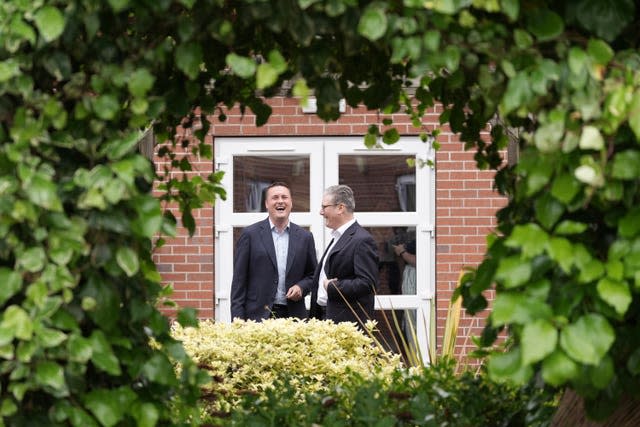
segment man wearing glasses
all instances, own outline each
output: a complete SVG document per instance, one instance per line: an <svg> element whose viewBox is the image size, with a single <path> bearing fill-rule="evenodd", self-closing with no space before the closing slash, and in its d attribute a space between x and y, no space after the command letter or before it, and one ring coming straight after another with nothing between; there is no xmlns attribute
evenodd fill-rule
<svg viewBox="0 0 640 427"><path fill-rule="evenodd" d="M375 239L354 219L355 201L352 189L345 185L335 185L326 189L323 196L320 214L324 217L326 226L332 230L332 239L316 268L313 281L314 287L312 291L310 317L331 320L335 322L356 322L361 328L367 320L373 319L375 293L378 281L378 252Z"/></svg>

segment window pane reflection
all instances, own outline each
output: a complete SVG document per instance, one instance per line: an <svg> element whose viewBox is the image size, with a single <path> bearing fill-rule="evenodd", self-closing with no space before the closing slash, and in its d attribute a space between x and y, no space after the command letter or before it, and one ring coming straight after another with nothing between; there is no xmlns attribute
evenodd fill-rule
<svg viewBox="0 0 640 427"><path fill-rule="evenodd" d="M356 198L356 210L360 212L416 212L416 179L415 168L407 165L407 155L341 155L339 159L339 179L341 184L349 185L354 191Z"/></svg>
<svg viewBox="0 0 640 427"><path fill-rule="evenodd" d="M405 255L404 258L395 254L394 245L404 245L405 250L410 254L415 255L416 240L415 228L411 227L365 227L371 234L377 242L379 259L379 284L377 293L380 295L416 295L416 276L415 261L412 265L409 261L416 259Z"/></svg>
<svg viewBox="0 0 640 427"><path fill-rule="evenodd" d="M234 212L262 212L266 210L264 204L264 192L268 185L275 181L282 181L288 184L291 189L293 204L292 211L304 212L310 210L310 197L309 193L310 183L310 176L309 172L310 160L308 155L290 156L235 156L233 172L234 183L233 194L234 204L233 208Z"/></svg>

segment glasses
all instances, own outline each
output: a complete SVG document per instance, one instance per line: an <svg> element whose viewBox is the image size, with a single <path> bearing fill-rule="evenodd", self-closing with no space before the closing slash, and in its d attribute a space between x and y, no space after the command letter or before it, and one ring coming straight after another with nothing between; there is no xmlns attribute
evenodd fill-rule
<svg viewBox="0 0 640 427"><path fill-rule="evenodd" d="M328 207L334 206L338 206L340 204L330 204L326 205L321 205L321 210L324 210Z"/></svg>

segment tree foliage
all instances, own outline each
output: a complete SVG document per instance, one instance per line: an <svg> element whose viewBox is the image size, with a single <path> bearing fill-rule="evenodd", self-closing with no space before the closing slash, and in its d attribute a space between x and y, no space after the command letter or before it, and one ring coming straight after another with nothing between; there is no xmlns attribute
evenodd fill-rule
<svg viewBox="0 0 640 427"><path fill-rule="evenodd" d="M45 424L102 425L129 424L148 425L170 422L163 401L193 394L196 372L185 368L183 380L169 374L171 358L187 362L181 349L168 337L166 321L152 306L163 295L159 276L151 260L152 239L160 233L171 234L176 221L148 193L155 174L147 161L134 152L141 131L152 123L157 136L196 155L211 156L210 148L202 142L209 123L193 115L195 106L223 121L226 107L238 104L256 114L258 126L266 122L271 110L264 100L288 87L293 95L305 97L313 90L321 119L337 119L339 99L389 113L405 110L418 126L425 109L439 101L445 108L439 120L459 135L466 148L475 150L478 167L497 169L496 187L511 200L498 216L499 225L483 263L467 279L461 293L470 313L486 308L483 292L495 284L498 294L482 343L490 345L500 329L507 328L512 339L506 351L490 355L490 374L495 378L525 381L536 375L552 386L570 386L587 398L594 415L607 413L621 393L637 390L640 371L639 293L640 241L638 186L640 175L640 84L636 4L631 0L578 0L570 2L499 0L371 1L335 0L16 0L0 3L0 300L2 315L0 322L0 412L8 424L26 423L36 416ZM163 200L180 204L184 226L194 232L192 210L222 194L218 176L188 179L192 164L169 144L160 150L185 179L162 175ZM517 166L504 167L501 154L514 132L522 155ZM174 123L193 130L194 139L174 139ZM386 143L396 142L398 134L391 129L381 136ZM374 125L365 141L375 143L381 131ZM482 135L491 120L490 139ZM148 345L152 336L160 347Z"/></svg>

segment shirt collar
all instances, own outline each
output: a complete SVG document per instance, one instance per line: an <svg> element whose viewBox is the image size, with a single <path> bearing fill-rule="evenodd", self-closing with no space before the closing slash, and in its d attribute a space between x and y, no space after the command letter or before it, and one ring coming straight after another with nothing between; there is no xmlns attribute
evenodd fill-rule
<svg viewBox="0 0 640 427"><path fill-rule="evenodd" d="M353 218L347 222L331 233L332 237L337 238L341 236L348 228L356 222L356 218Z"/></svg>
<svg viewBox="0 0 640 427"><path fill-rule="evenodd" d="M275 227L275 224L272 222L270 218L268 218L269 223L270 227L271 228L269 229L273 231L274 229L277 230ZM288 221L286 226L285 227L283 231L287 231L289 229L290 225L290 221Z"/></svg>

